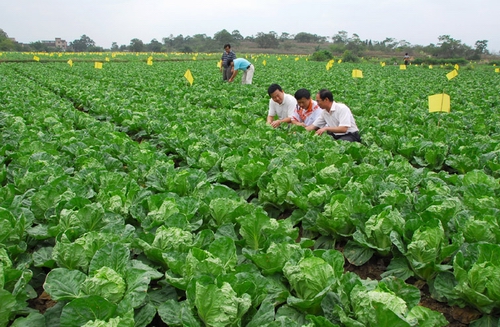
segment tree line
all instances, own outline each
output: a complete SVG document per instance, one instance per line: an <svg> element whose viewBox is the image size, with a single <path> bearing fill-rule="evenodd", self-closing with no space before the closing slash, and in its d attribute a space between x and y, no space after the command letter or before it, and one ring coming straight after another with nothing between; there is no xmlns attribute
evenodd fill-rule
<svg viewBox="0 0 500 327"><path fill-rule="evenodd" d="M366 52L373 51L391 54L398 52L404 52L441 58L463 58L469 60L479 60L481 56L490 54L487 48L489 40L479 40L472 46L465 44L449 35L442 35L438 37L438 43L426 45L413 45L405 40L398 40L388 37L382 41L362 40L359 35L355 33L350 36L347 31L340 31L329 37L303 32L296 34L291 34L284 32L280 35L273 31L266 33L260 32L255 35L243 37L238 30L228 31L224 29L215 33L212 37L205 34L196 34L192 36L174 35L165 36L159 41L153 38L148 44L137 38L132 39L129 44L119 45L114 41L108 50L96 45L94 41L87 35L83 35L69 43L67 51L81 52L120 51L143 52L182 52L186 53L199 52L220 52L226 42L236 46L245 41L252 42L264 52L268 49L277 49L292 50L298 43L311 44L311 52L327 55L349 54L354 57L362 57ZM27 44L20 44L11 40L4 31L0 28L0 51L43 51L50 52L63 50L48 46L45 42L38 41Z"/></svg>

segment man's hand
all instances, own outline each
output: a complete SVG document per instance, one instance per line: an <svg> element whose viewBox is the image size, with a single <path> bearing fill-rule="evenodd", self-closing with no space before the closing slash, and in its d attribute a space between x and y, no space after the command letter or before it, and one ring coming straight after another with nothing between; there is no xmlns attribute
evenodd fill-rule
<svg viewBox="0 0 500 327"><path fill-rule="evenodd" d="M316 135L321 135L325 132L327 132L326 128L320 128L322 129L318 129L316 132Z"/></svg>
<svg viewBox="0 0 500 327"><path fill-rule="evenodd" d="M273 128L277 128L281 123L281 121L280 120L276 120L271 122L271 125Z"/></svg>

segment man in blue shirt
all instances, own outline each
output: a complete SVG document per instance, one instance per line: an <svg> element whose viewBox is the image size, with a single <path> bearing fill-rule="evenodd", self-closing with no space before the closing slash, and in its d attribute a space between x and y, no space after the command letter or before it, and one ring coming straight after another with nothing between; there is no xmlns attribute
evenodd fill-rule
<svg viewBox="0 0 500 327"><path fill-rule="evenodd" d="M254 65L253 65L247 60L243 58L238 58L234 59L228 59L227 61L228 67L231 67L232 74L228 81L233 82L239 70L243 71L242 82L242 84L251 84L252 82L253 77L254 73Z"/></svg>

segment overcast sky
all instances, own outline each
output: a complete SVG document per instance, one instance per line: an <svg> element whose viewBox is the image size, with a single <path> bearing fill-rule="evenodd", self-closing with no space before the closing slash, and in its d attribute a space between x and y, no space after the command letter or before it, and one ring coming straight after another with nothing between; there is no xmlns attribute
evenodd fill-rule
<svg viewBox="0 0 500 327"><path fill-rule="evenodd" d="M99 47L110 48L112 43L129 45L132 39L137 38L148 44L153 38L159 41L168 36L204 34L211 37L217 32L225 29L230 32L237 29L244 37L274 31L279 35L284 32L291 34L304 32L330 37L343 30L351 37L354 32L363 40L383 41L387 37L407 41L413 45L437 44L439 35L448 35L472 47L477 40L488 40L488 50L498 53L500 49L500 0L424 0L420 1L370 0L251 0L243 1L201 0L49 0L0 0L0 28L19 42L27 43L59 37L69 42L79 39L84 34L90 37Z"/></svg>

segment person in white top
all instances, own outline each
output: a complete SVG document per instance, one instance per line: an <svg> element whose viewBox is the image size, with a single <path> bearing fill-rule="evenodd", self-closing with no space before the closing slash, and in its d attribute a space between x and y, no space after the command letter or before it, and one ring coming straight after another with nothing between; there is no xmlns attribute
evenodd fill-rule
<svg viewBox="0 0 500 327"><path fill-rule="evenodd" d="M320 116L322 111L315 100L312 100L309 90L302 88L295 92L294 96L297 101L297 105L292 118L292 124L301 126L306 127L310 125Z"/></svg>
<svg viewBox="0 0 500 327"><path fill-rule="evenodd" d="M334 139L338 140L339 139L354 142L361 142L359 131L351 111L344 103L338 103L333 100L333 95L331 91L327 89L321 89L316 96L316 100L319 106L323 109L321 115L315 120L313 124L306 127L308 131L316 130L316 134L320 135L325 132L331 135Z"/></svg>
<svg viewBox="0 0 500 327"><path fill-rule="evenodd" d="M280 85L276 84L271 84L268 89L268 93L271 98L269 102L269 107L267 119L267 124L268 124L275 128L279 126L284 123L290 123L296 107L297 103L296 99L292 95L284 93L284 92ZM275 116L278 116L278 120L275 120Z"/></svg>

